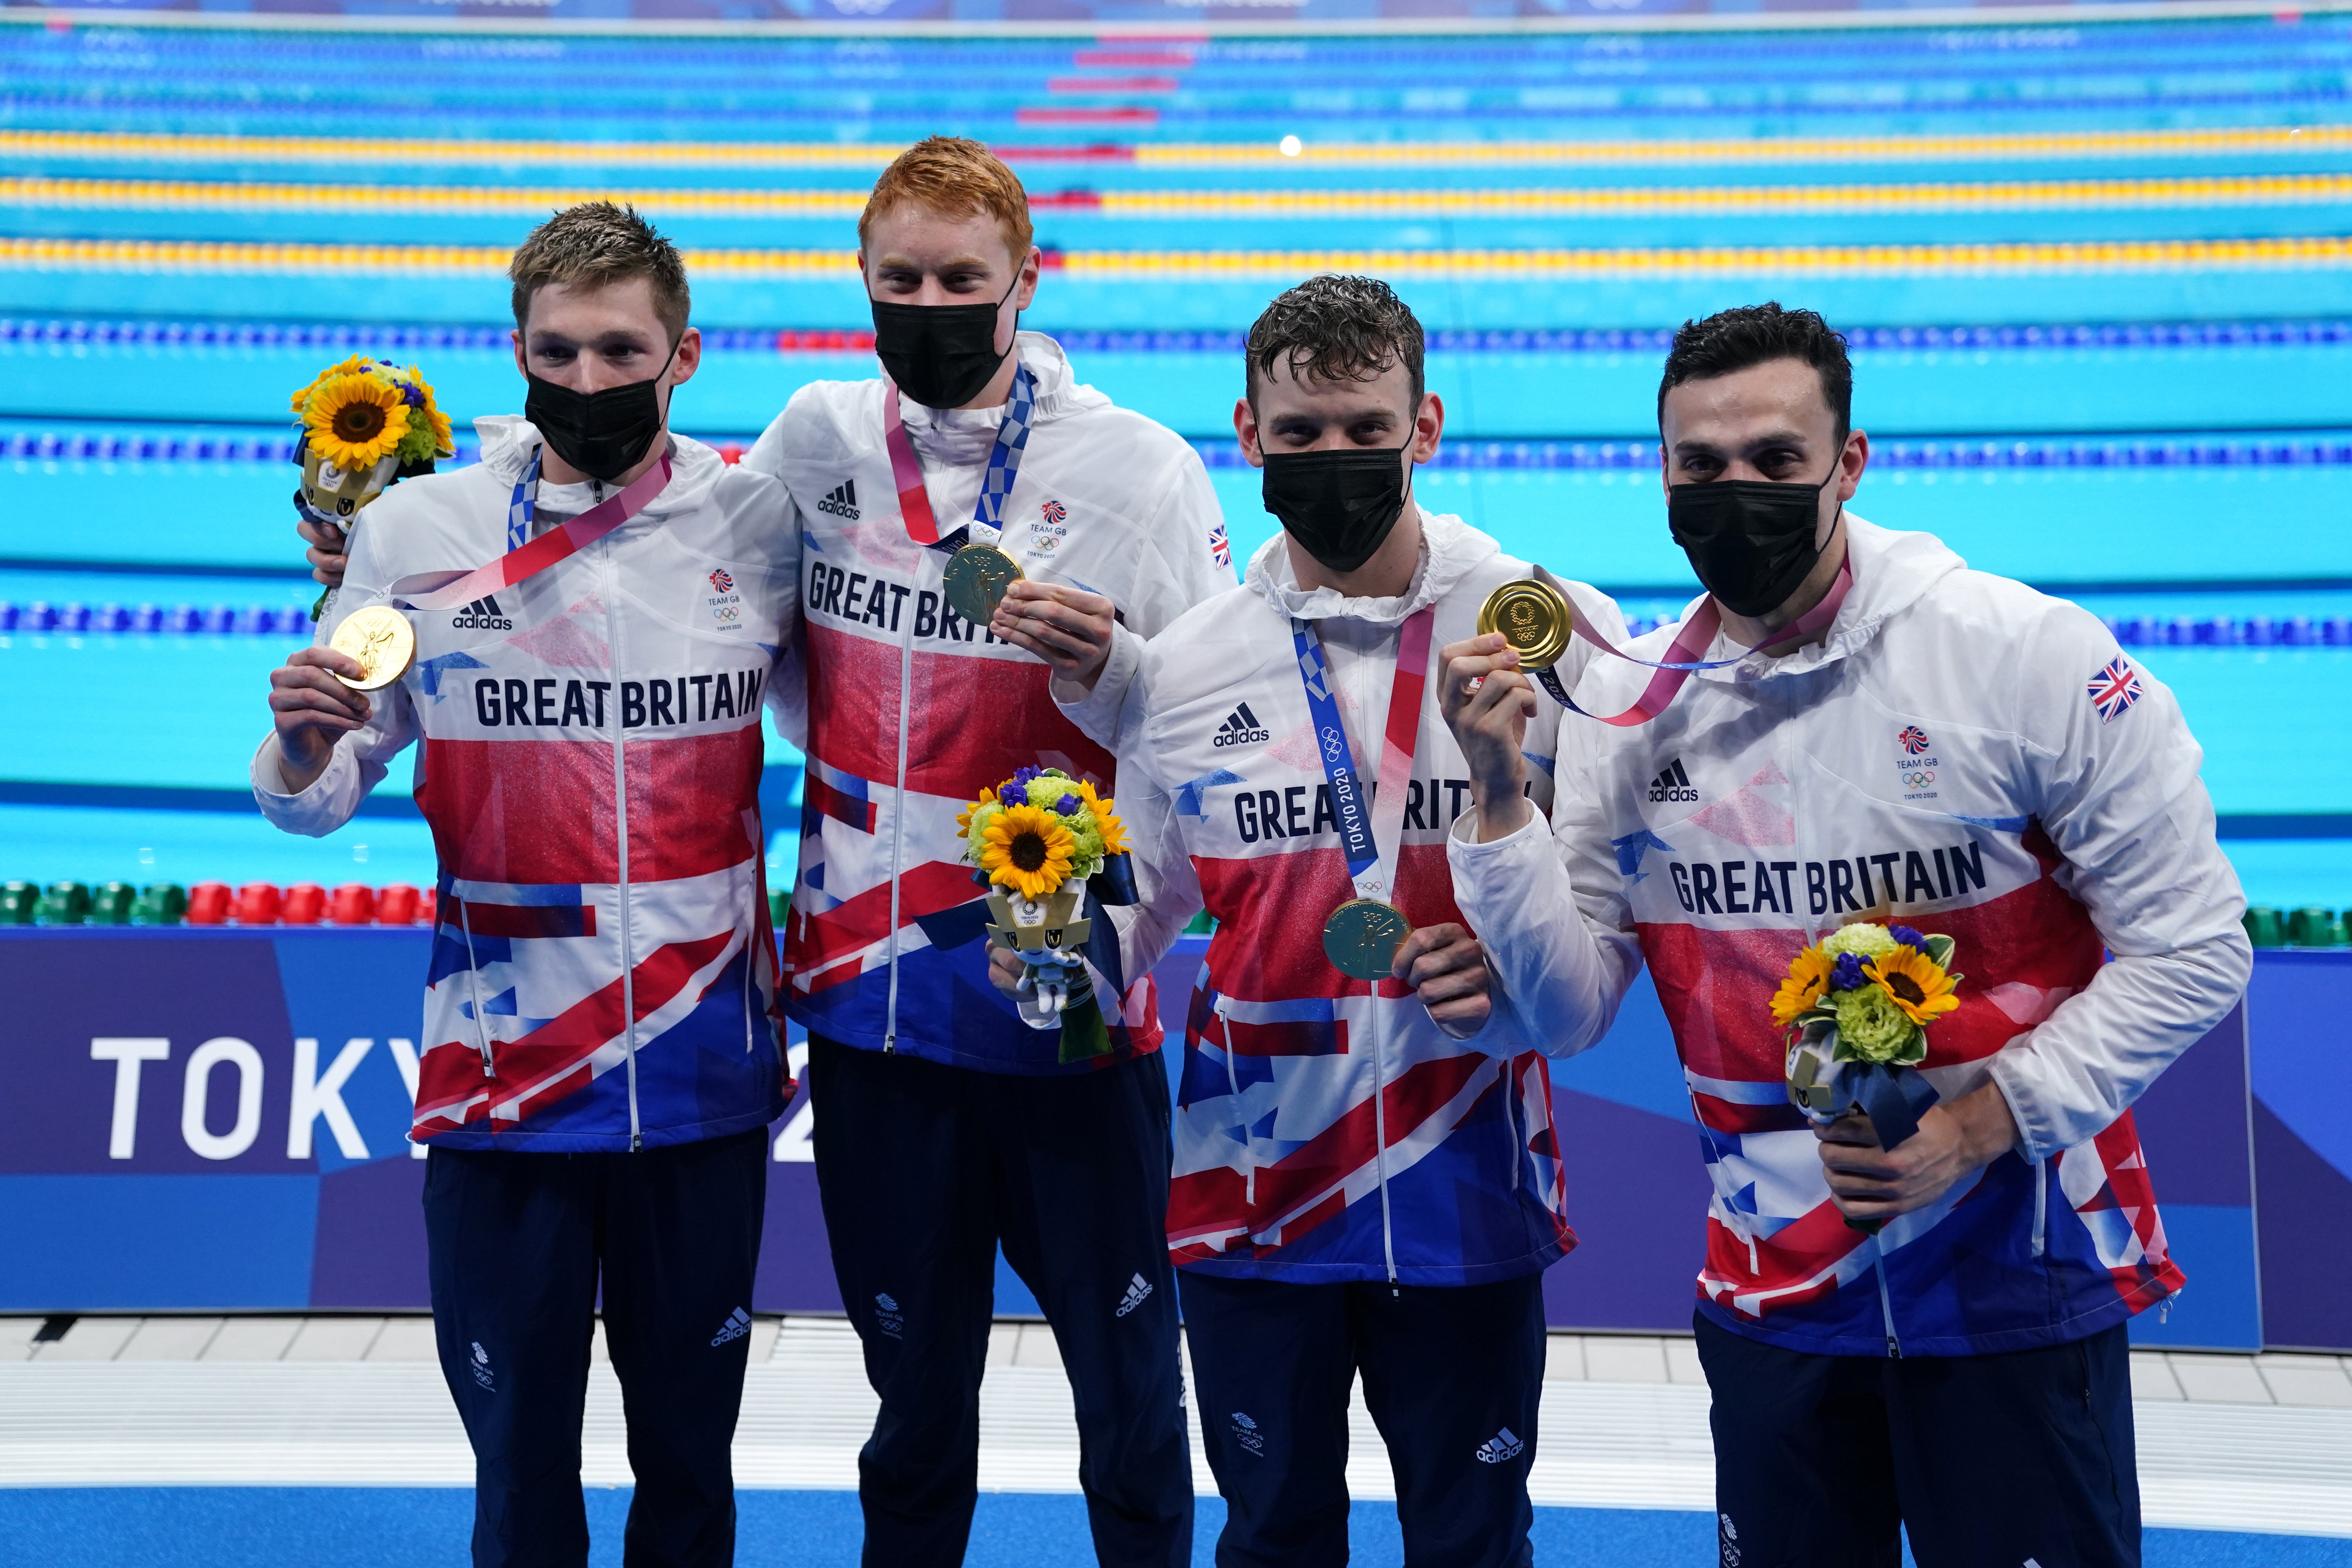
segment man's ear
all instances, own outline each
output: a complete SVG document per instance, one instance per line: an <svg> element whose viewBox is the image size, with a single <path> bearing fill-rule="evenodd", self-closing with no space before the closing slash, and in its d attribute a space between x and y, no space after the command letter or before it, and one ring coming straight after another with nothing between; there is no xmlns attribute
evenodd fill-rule
<svg viewBox="0 0 2352 1568"><path fill-rule="evenodd" d="M683 329L674 354L668 381L673 387L689 381L698 369L702 342L698 328L688 326Z"/></svg>
<svg viewBox="0 0 2352 1568"><path fill-rule="evenodd" d="M1424 392L1414 421L1412 459L1416 464L1428 462L1434 457L1442 437L1444 415L1442 400L1435 393Z"/></svg>
<svg viewBox="0 0 2352 1568"><path fill-rule="evenodd" d="M1015 305L1018 310L1025 310L1033 304L1042 279L1043 249L1033 244L1029 248L1027 256L1016 268Z"/></svg>
<svg viewBox="0 0 2352 1568"><path fill-rule="evenodd" d="M516 368L528 381L529 375L524 343L524 336L521 329L519 325L510 334Z"/></svg>
<svg viewBox="0 0 2352 1568"><path fill-rule="evenodd" d="M1237 437L1245 458L1253 467L1264 467L1264 458L1260 444L1260 434L1255 409L1245 395L1235 402L1234 417Z"/></svg>

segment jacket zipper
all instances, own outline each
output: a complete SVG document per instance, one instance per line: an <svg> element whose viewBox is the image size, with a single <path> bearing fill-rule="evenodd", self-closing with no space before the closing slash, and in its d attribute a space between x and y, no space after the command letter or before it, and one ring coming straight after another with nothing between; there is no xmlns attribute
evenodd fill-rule
<svg viewBox="0 0 2352 1568"><path fill-rule="evenodd" d="M1391 1207L1386 1169L1384 1045L1379 982L1370 982L1369 1001L1373 1049L1375 1132L1375 1168L1381 1205L1383 1250L1388 1281L1393 1297L1398 1294L1398 1273L1394 1256ZM1366 688L1376 683L1377 668L1375 660L1360 658L1356 662L1359 679ZM1401 845L1387 847L1394 868L1401 868ZM1364 700L1365 690L1358 690L1357 712L1360 715L1370 712ZM1383 784L1376 778L1370 786L1374 797ZM1391 780L1388 787L1398 787L1403 781ZM1390 894L1394 892L1392 869Z"/></svg>
<svg viewBox="0 0 2352 1568"><path fill-rule="evenodd" d="M461 929L467 950L467 977L484 1073L486 1079L495 1077L494 1061L478 982L478 965L470 931L470 916L461 895L457 900ZM496 1131L493 1121L490 1130Z"/></svg>
<svg viewBox="0 0 2352 1568"><path fill-rule="evenodd" d="M2035 1198L2032 1246L2032 1255L2038 1259L2044 1256L2046 1241L2046 1191L2048 1161L2044 1159L2034 1163Z"/></svg>
<svg viewBox="0 0 2352 1568"><path fill-rule="evenodd" d="M642 1139L635 1065L636 1023L634 1004L634 951L630 889L629 838L624 739L617 700L613 706L612 752L615 794L619 918L625 1035L625 1057L629 1110L631 1152L642 1150ZM625 663L617 614L617 574L613 566L611 541L598 542L603 556L608 638L616 679Z"/></svg>
<svg viewBox="0 0 2352 1568"><path fill-rule="evenodd" d="M1397 1294L1398 1273L1394 1257L1391 1204L1386 1171L1385 1105L1381 1018L1377 982L1373 982L1370 999L1373 1046L1372 1058L1375 1087L1375 1164L1381 1196L1384 1260L1393 1296Z"/></svg>
<svg viewBox="0 0 2352 1568"><path fill-rule="evenodd" d="M1903 1352L1892 1315L1891 1298L1882 1251L1874 1260L1874 1265L1885 1327L1888 1358L1901 1359Z"/></svg>
<svg viewBox="0 0 2352 1568"><path fill-rule="evenodd" d="M1247 1118L1247 1108L1242 1104L1242 1091L1238 1080L1225 997L1219 993L1213 1006L1223 1035L1229 1088L1244 1119L1243 1124L1245 1169L1244 1204L1246 1207L1255 1204L1255 1180L1257 1165L1255 1153L1255 1142Z"/></svg>
<svg viewBox="0 0 2352 1568"><path fill-rule="evenodd" d="M899 942L904 821L907 806L908 725L911 688L913 618L907 616L901 637L901 664L898 718L895 795L892 804L892 853L890 868L888 982L884 1053L895 1055L897 1008L899 986ZM925 549L919 559L917 575L919 583L930 552Z"/></svg>

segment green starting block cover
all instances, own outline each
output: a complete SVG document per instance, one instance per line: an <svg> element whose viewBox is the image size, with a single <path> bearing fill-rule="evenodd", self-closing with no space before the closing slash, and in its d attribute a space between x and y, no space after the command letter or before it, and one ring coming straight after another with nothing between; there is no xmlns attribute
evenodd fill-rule
<svg viewBox="0 0 2352 1568"><path fill-rule="evenodd" d="M88 885L74 881L60 881L51 885L42 895L34 913L37 923L47 925L78 925L89 922L92 908L91 890Z"/></svg>
<svg viewBox="0 0 2352 1568"><path fill-rule="evenodd" d="M187 906L187 895L184 887L173 883L151 884L141 891L130 910L129 921L135 925L176 925L184 921Z"/></svg>
<svg viewBox="0 0 2352 1568"><path fill-rule="evenodd" d="M2289 945L2299 947L2339 947L2347 944L2345 924L2332 910L2317 907L2306 907L2294 911L2288 918L2286 925L2286 941Z"/></svg>

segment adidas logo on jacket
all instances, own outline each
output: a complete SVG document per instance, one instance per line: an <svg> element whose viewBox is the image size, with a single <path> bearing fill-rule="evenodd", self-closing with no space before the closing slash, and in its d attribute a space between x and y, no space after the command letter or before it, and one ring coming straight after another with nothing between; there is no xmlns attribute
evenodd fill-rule
<svg viewBox="0 0 2352 1568"><path fill-rule="evenodd" d="M1967 567L1935 537L1876 528L1847 513L1853 586L1822 645L1697 673L1653 723L1604 733L1594 724L1563 757L1555 815L1490 844L1458 831L1449 846L1463 906L1500 939L1489 952L1516 1005L1557 1021L1570 1049L1595 1040L1645 961L1679 1048L1712 1184L1699 1309L1736 1332L1812 1353L1964 1355L2031 1348L2088 1337L2181 1288L2128 1106L2141 1088L2237 1002L2250 965L2236 878L2218 847L2196 746L2169 692L2143 673L2144 698L2110 717L2099 706L2117 649L2108 630L2083 609ZM1958 941L1958 1005L1930 1026L1924 1075L1947 1101L1996 1079L2020 1125L2021 1145L1873 1237L1848 1226L1831 1201L1813 1132L1786 1095L1784 1039L1769 1005L1794 954L1843 922L1890 919ZM1651 676L1639 665L1601 661L1575 696L1594 712L1622 709ZM1661 658L1675 631L1661 627L1634 649Z"/></svg>
<svg viewBox="0 0 2352 1568"><path fill-rule="evenodd" d="M1166 897L1139 908L1126 933L1138 968L1162 954L1198 900L1219 922L1189 1009L1167 1229L1173 1259L1189 1269L1306 1282L1389 1279L1428 1285L1474 1284L1534 1273L1572 1247L1544 1056L1528 1019L1501 1007L1476 1037L1456 1041L1438 1027L1416 996L1349 979L1330 965L1322 945L1323 915L1353 895L1292 642L1292 616L1317 620L1340 712L1374 795L1403 791L1402 840L1391 897L1417 926L1460 920L1444 859L1444 829L1466 806L1467 768L1440 715L1435 669L1426 683L1411 777L1383 776L1380 745L1402 622L1424 603L1436 606L1430 652L1473 635L1480 605L1494 588L1529 571L1457 518L1424 516L1424 558L1406 597L1368 601L1297 588L1279 534L1251 561L1244 586L1188 613L1151 643L1117 710L1129 778L1122 802L1137 829L1171 839ZM1528 728L1537 797L1546 803L1559 710L1547 705ZM1614 605L1579 585L1580 611L1619 636ZM1571 678L1590 651L1580 642L1565 660Z"/></svg>
<svg viewBox="0 0 2352 1568"><path fill-rule="evenodd" d="M803 387L744 461L786 486L797 512L808 763L800 864L785 936L791 1015L814 1033L861 1048L898 1051L952 1065L1027 1073L1082 1072L1159 1046L1160 1026L1149 972L1131 969L1105 1008L1116 1047L1110 1056L1062 1066L1055 1033L1030 1029L987 978L983 894L961 862L957 814L1023 765L1055 764L1109 793L1118 787L1111 756L1061 714L1048 692L1049 667L956 614L940 591L947 551L920 546L908 536L882 428L882 382L816 382ZM1124 617L1124 658L1190 606L1232 584L1213 560L1212 532L1222 518L1199 457L1180 437L1079 384L1052 340L1022 331L1018 352L1039 383L1034 426L1003 510L1003 547L1033 579L1071 584L1108 595ZM937 410L901 405L941 534L951 537L970 521L1003 410Z"/></svg>
<svg viewBox="0 0 2352 1568"><path fill-rule="evenodd" d="M417 658L402 681L378 693L368 725L339 742L325 773L299 796L282 794L274 736L254 757L253 785L263 814L284 830L320 836L346 823L399 752L416 743L416 802L433 832L440 870L414 1113L416 1139L461 1148L591 1152L698 1141L760 1126L782 1113L785 1081L756 794L763 750L761 715L794 593L783 497L774 479L724 465L709 447L677 438L672 479L636 519L564 561L454 612L413 614ZM372 506L353 529L345 584L318 639L408 574L486 563L505 553L509 500L538 434L520 418L483 419L480 464L405 481ZM538 515L550 525L593 504L588 484L541 486ZM723 617L714 613L714 577L730 583Z"/></svg>

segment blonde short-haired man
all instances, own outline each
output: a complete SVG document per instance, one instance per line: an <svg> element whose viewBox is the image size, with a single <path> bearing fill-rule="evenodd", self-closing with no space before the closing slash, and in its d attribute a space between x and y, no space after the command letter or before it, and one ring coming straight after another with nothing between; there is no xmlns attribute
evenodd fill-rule
<svg viewBox="0 0 2352 1568"><path fill-rule="evenodd" d="M323 836L349 820L399 752L416 745L415 792L440 863L413 1137L430 1150L424 1192L433 1306L442 1368L477 1456L476 1563L584 1564L589 1545L580 1479L582 1420L598 1299L626 1402L633 1492L627 1560L684 1566L730 1563L735 1539L730 1448L746 1367L751 1295L761 1230L768 1125L787 1102L774 956L764 902L758 797L763 706L791 617L795 561L771 524L784 501L778 483L667 429L671 398L700 359L680 255L633 211L597 202L562 211L525 240L511 263L517 365L527 382L526 416L482 418L479 464L401 481L341 531L310 530L325 574L342 578L312 646L273 674L274 732L253 759L252 784L263 814L286 831ZM403 609L417 641L415 662L400 681L369 694L342 685L360 667L326 643L346 616L376 605ZM488 565L502 581L447 597L406 579Z"/></svg>

